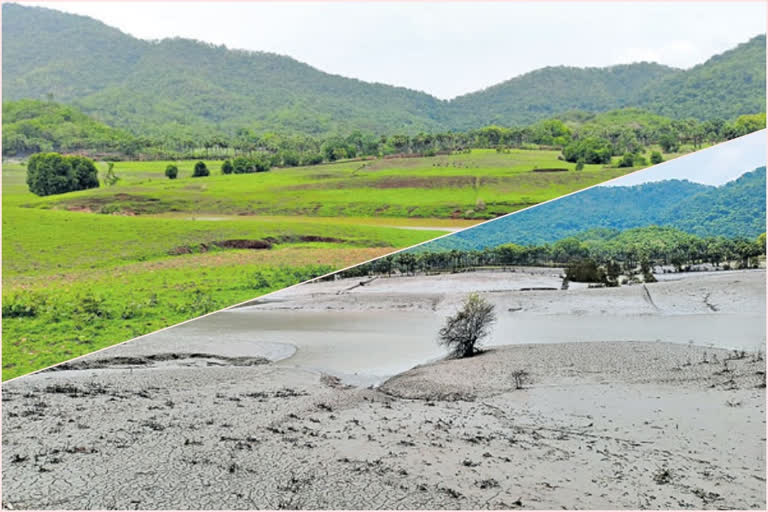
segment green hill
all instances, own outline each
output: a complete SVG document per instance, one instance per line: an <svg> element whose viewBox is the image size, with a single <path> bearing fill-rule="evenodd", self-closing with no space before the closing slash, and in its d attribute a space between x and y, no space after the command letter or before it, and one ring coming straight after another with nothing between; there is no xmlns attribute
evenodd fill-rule
<svg viewBox="0 0 768 512"><path fill-rule="evenodd" d="M93 19L42 8L3 4L3 99L44 98L51 93L56 101L73 104L106 123L146 134L158 134L183 125L192 133L232 132L243 125L259 130L276 129L309 133L345 132L354 129L376 132L403 129L414 132L436 128L438 124L434 117L442 102L430 95L402 88L369 83L324 73L288 57L266 53L239 51L185 39L169 39L153 42L136 39Z"/></svg>
<svg viewBox="0 0 768 512"><path fill-rule="evenodd" d="M4 102L2 108L2 143L4 156L22 155L43 151L54 151L73 152L82 150L129 153L138 146L138 142L134 136L124 131L116 129L90 118L74 107L36 100L21 100L14 102Z"/></svg>
<svg viewBox="0 0 768 512"><path fill-rule="evenodd" d="M765 36L760 36L687 71L647 62L600 68L547 67L447 102L425 93L387 85L369 83L323 72L288 57L268 53L237 50L186 39L140 40L93 19L43 8L3 4L3 100L50 99L73 105L97 120L142 135L156 136L171 133L196 137L235 132L240 128L287 133L322 134L349 133L357 129L367 133L417 133L476 128L494 123L509 126L526 124L571 111L601 112L627 107L637 107L676 118L729 118L765 110Z"/></svg>
<svg viewBox="0 0 768 512"><path fill-rule="evenodd" d="M748 113L765 112L766 102L765 96L766 78L766 36L761 35L684 72L667 76L640 92L635 102L639 106L664 115L677 118L692 117L700 119L722 118L726 119Z"/></svg>
<svg viewBox="0 0 768 512"><path fill-rule="evenodd" d="M653 63L638 63L602 68L548 67L528 73L484 90L459 97L451 101L450 123L457 127L468 128L491 123L509 126L526 124L571 110L598 112L636 105L633 100L640 90L665 77L683 73L683 71Z"/></svg>

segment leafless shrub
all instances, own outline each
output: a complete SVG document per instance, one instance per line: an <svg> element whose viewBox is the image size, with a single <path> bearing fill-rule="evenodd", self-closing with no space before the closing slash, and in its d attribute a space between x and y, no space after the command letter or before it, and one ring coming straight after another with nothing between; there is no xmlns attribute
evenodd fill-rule
<svg viewBox="0 0 768 512"><path fill-rule="evenodd" d="M514 380L515 384L515 389L523 389L524 385L525 384L530 381L530 373L526 370L520 369L512 372L511 375Z"/></svg>
<svg viewBox="0 0 768 512"><path fill-rule="evenodd" d="M452 357L463 358L476 354L479 342L489 334L491 325L495 322L496 318L494 311L494 306L475 293L471 293L465 300L461 309L454 315L448 318L444 327L439 330L439 343L449 349Z"/></svg>

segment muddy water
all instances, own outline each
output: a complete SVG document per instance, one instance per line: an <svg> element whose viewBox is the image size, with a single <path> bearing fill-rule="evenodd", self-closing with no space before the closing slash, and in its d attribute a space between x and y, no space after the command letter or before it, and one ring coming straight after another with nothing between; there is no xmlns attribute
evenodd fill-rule
<svg viewBox="0 0 768 512"><path fill-rule="evenodd" d="M444 355L444 351L435 341L443 317L435 313L400 311L363 312L327 311L268 311L247 307L222 312L124 346L132 353L165 352L192 347L208 353L255 356L260 355L279 361L278 365L295 366L325 372L342 377L345 381L360 385L375 384L390 376ZM765 344L765 318L754 314L619 316L542 315L519 313L505 313L500 316L487 345L599 341L659 341L748 350L752 351Z"/></svg>

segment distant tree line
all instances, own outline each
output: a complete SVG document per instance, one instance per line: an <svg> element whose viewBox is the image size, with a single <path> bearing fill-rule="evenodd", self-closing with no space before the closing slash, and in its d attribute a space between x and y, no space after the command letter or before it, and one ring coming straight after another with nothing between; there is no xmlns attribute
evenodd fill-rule
<svg viewBox="0 0 768 512"><path fill-rule="evenodd" d="M3 156L23 156L38 152L54 151L85 154L104 159L142 159L146 160L213 159L231 160L233 173L258 172L264 168L302 166L348 159L395 156L429 156L478 148L495 149L502 152L514 148L548 148L562 150L564 160L586 164L608 164L615 155L622 157L618 165L631 166L645 164L645 150L654 147L666 153L677 152L684 144L697 149L703 145L724 141L765 128L765 114L745 115L730 121L719 119L706 121L674 120L632 108L597 114L574 112L520 127L488 126L468 131L385 135L355 131L340 135L320 136L268 132L260 133L248 128L241 128L231 134L190 135L182 127L149 137L135 135L110 127L91 118L70 106L31 100L3 103ZM651 163L660 161L662 155L657 151L650 156Z"/></svg>
<svg viewBox="0 0 768 512"><path fill-rule="evenodd" d="M542 266L553 267L573 267L573 272L586 271L591 267L610 278L622 273L647 272L651 266L668 265L681 272L693 265L707 263L718 266L726 262L737 262L742 269L756 265L758 257L766 252L765 233L755 239L716 237L698 237L673 228L652 226L619 232L605 229L594 230L577 237L569 237L550 244L526 246L511 244L480 250L450 250L433 252L426 249L402 252L372 261L341 272L341 277L386 276L459 272L482 267Z"/></svg>

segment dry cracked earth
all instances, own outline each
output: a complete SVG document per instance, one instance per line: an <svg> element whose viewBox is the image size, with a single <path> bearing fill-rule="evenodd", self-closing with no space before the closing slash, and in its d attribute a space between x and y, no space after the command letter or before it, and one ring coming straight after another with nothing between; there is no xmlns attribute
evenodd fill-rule
<svg viewBox="0 0 768 512"><path fill-rule="evenodd" d="M497 347L470 359L427 364L394 377L377 389L345 386L339 379L313 371L270 364L265 359L229 360L204 354L172 354L144 359L103 359L14 380L3 387L3 507L7 509L517 509L666 509L765 509L765 363L760 356L669 343L607 342ZM510 374L524 368L530 375L517 390Z"/></svg>

